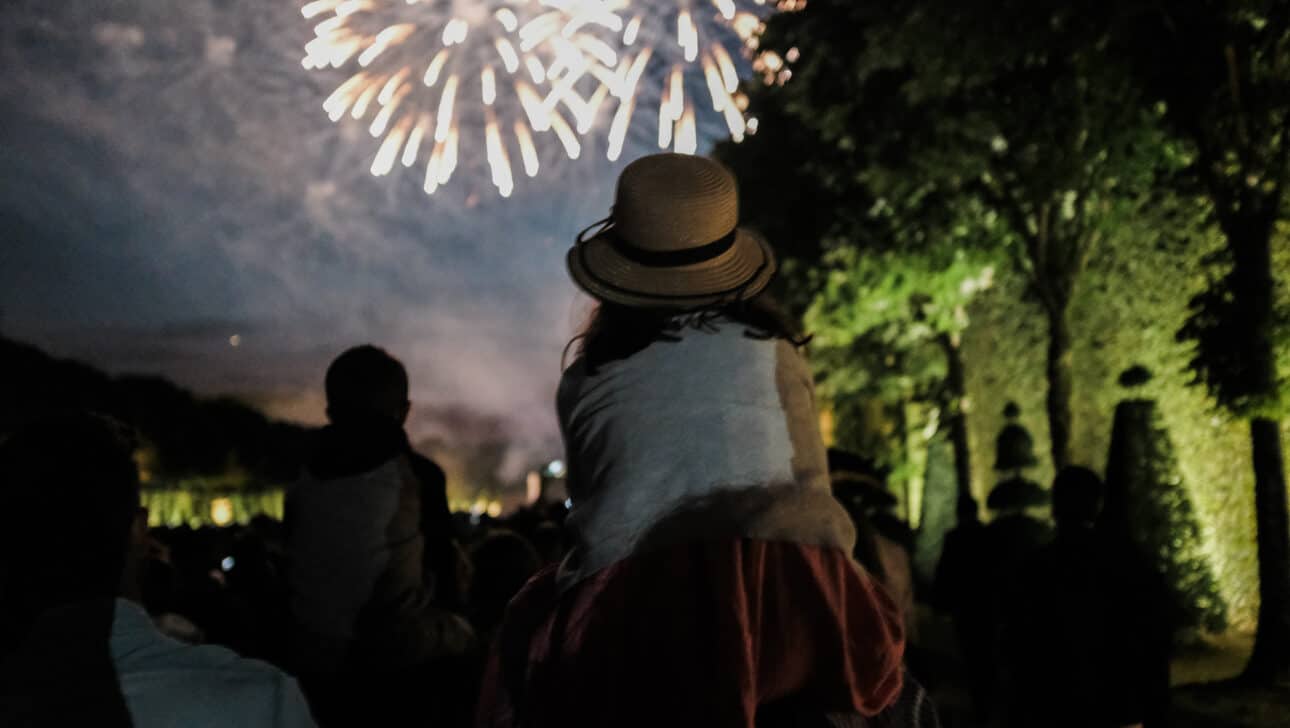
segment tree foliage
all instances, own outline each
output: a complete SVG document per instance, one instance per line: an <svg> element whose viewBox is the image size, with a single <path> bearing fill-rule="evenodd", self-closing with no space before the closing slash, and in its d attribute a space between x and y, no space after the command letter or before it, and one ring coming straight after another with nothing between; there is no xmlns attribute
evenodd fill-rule
<svg viewBox="0 0 1290 728"><path fill-rule="evenodd" d="M1055 460L1065 462L1070 421L1070 357L1069 306L1092 250L1117 234L1126 218L1142 215L1152 201L1156 179L1184 164L1158 124L1161 110L1138 103L1136 86L1103 53L1109 40L1105 11L1086 3L1004 1L918 0L902 3L816 1L803 12L778 16L771 22L761 48L777 58L796 57L790 84L752 96L755 111L767 115L763 128L800 159L786 174L798 185L806 169L812 185L828 192L815 197L836 207L810 215L836 220L825 236L864 251L884 250L918 257L947 244L970 249L975 259L1009 261L1028 277L1028 296L1042 308L1050 324L1049 414ZM749 159L735 169L750 167L773 144L761 140L738 154Z"/></svg>
<svg viewBox="0 0 1290 728"><path fill-rule="evenodd" d="M753 104L763 131L738 146L728 145L717 151L741 179L743 218L769 235L785 259L788 297L814 335L812 355L824 394L849 415L839 423L842 432L875 411L865 401L890 410L887 419L904 420L903 404L911 400L927 400L940 409L959 410L960 393L947 386L947 351L967 324L966 303L989 283L995 257L977 250L973 236L985 234L978 217L966 215L932 186L911 195L888 199L872 193L866 172L880 163L879 155L901 156L901 141L886 132L903 107L898 73L858 78L854 53L832 51L853 48L866 16L888 12L874 4L821 3L816 10L779 16L762 40L776 63L801 57L791 70L792 82L753 90ZM853 445L865 439L867 453L898 467L903 458L903 433L890 433L884 444L872 445L884 437L850 437ZM866 103L882 98L885 114L870 114L853 102L860 94ZM911 116L904 125L923 123Z"/></svg>
<svg viewBox="0 0 1290 728"><path fill-rule="evenodd" d="M947 401L939 392L947 373L944 355L935 345L941 337L956 337L970 323L965 309L974 295L992 284L993 268L964 249L919 253L869 252L851 247L836 247L824 256L824 264L818 273L823 278L804 320L813 335L813 353L831 364L819 373L822 388L827 396L875 396L888 402L907 398L943 402ZM893 364L857 366L857 348L868 350Z"/></svg>
<svg viewBox="0 0 1290 728"><path fill-rule="evenodd" d="M1155 97L1179 143L1186 144L1193 163L1187 168L1229 244L1210 259L1214 270L1210 287L1192 301L1192 318L1179 335L1196 346L1192 369L1219 403L1240 416L1281 416L1284 375L1278 374L1273 347L1284 338L1285 316L1272 304L1277 286L1267 245L1288 209L1287 184L1290 180L1290 5L1272 0L1242 0L1238 2L1192 1L1125 10L1120 47L1147 92Z"/></svg>
<svg viewBox="0 0 1290 728"><path fill-rule="evenodd" d="M1287 210L1287 184L1290 180L1290 6L1282 0L1184 0L1170 4L1127 8L1118 26L1127 30L1117 38L1116 51L1128 60L1136 82L1161 100L1171 129L1194 148L1197 157L1192 167L1226 240L1211 287L1192 301L1192 316L1179 335L1197 345L1191 364L1197 378L1223 407L1249 421L1255 492L1260 584L1260 607L1255 647L1245 674L1257 679L1290 677L1290 520L1281 443L1282 381L1276 350L1281 324L1276 305L1278 283L1273 270L1272 236Z"/></svg>

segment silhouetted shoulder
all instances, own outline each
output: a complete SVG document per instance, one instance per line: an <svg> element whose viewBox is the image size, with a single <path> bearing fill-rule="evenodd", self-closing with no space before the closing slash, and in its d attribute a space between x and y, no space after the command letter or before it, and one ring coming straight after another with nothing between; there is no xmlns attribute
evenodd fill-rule
<svg viewBox="0 0 1290 728"><path fill-rule="evenodd" d="M444 487L446 483L446 476L442 468L431 459L415 451L410 450L408 454L409 463L418 480L426 487Z"/></svg>

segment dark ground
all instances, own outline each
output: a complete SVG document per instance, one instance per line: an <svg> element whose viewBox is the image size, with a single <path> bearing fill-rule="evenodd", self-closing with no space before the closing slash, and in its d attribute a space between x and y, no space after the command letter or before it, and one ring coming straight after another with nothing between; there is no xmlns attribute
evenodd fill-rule
<svg viewBox="0 0 1290 728"><path fill-rule="evenodd" d="M1173 699L1172 728L1290 728L1290 684L1267 687L1250 687L1237 680L1252 648L1252 636L1233 633L1205 641L1181 652L1172 665ZM922 611L919 628L921 643L929 650L936 669L946 678L935 687L934 695L949 727L967 724L953 719L955 712L966 709L968 697L953 676L958 670L952 648L948 651L938 649L938 645L953 645L952 633L946 621Z"/></svg>
<svg viewBox="0 0 1290 728"><path fill-rule="evenodd" d="M1175 725L1179 728L1266 728L1290 726L1290 684L1267 687L1250 687L1235 679L1243 668L1252 646L1252 639L1250 635L1230 634L1207 642L1181 654L1173 666Z"/></svg>

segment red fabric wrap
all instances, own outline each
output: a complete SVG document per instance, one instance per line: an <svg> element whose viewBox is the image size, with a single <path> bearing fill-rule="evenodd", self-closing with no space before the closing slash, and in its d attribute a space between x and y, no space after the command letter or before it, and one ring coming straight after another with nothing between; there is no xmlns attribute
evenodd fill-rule
<svg viewBox="0 0 1290 728"><path fill-rule="evenodd" d="M556 585L554 567L537 574L512 602L485 675L478 722L480 728L661 727L665 726L753 728L759 706L794 703L815 713L856 712L871 716L891 704L900 692L904 638L897 607L878 585L838 549L743 539L686 544L636 555L603 570L561 594Z"/></svg>

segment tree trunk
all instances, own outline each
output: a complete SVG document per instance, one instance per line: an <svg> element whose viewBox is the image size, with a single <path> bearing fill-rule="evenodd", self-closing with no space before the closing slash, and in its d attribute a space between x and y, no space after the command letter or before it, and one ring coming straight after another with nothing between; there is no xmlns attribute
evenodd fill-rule
<svg viewBox="0 0 1290 728"><path fill-rule="evenodd" d="M1290 527L1287 516L1287 490L1284 474L1279 422L1259 417L1251 422L1251 436L1255 477L1255 499L1260 592L1260 605L1254 650L1246 669L1246 677L1257 680L1290 679Z"/></svg>
<svg viewBox="0 0 1290 728"><path fill-rule="evenodd" d="M1049 330L1046 369L1048 387L1046 401L1050 435L1051 453L1054 470L1059 470L1070 462L1069 452L1072 417L1071 411L1072 383L1072 340L1068 318L1069 300L1051 302L1045 309L1048 315Z"/></svg>
<svg viewBox="0 0 1290 728"><path fill-rule="evenodd" d="M964 367L960 349L953 337L947 334L941 334L938 340L946 356L947 368L947 383L949 390L949 401L947 409L949 434L953 449L958 502L961 504L973 498L971 483L972 474L970 458L970 449L965 407L966 397L966 387Z"/></svg>
<svg viewBox="0 0 1290 728"><path fill-rule="evenodd" d="M1260 605L1255 645L1245 676L1253 680L1290 679L1290 520L1278 421L1269 418L1264 409L1251 420L1252 461L1255 473L1255 504L1260 583ZM1233 253L1232 290L1236 297L1238 322L1233 322L1245 341L1237 343L1244 359L1240 373L1249 394L1257 400L1273 399L1279 385L1272 335L1275 322L1274 303L1275 284L1272 275L1270 248L1270 226L1250 220L1239 220L1242 224L1230 223L1225 230Z"/></svg>

